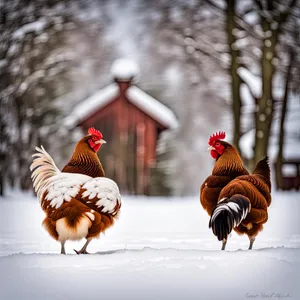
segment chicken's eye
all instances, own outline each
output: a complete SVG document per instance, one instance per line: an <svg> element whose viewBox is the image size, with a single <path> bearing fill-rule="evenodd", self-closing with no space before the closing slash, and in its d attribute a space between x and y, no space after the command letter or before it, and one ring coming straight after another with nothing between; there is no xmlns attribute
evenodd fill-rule
<svg viewBox="0 0 300 300"><path fill-rule="evenodd" d="M216 143L215 146L218 147L220 146L220 143Z"/></svg>

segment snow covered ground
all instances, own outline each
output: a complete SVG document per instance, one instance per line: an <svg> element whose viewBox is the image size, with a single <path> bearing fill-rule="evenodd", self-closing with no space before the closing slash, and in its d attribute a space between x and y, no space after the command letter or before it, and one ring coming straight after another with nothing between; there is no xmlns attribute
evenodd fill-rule
<svg viewBox="0 0 300 300"><path fill-rule="evenodd" d="M261 299L300 299L300 290L297 284L300 279L300 193L293 192L289 193L280 192L274 194L268 221L263 232L259 235L252 251L248 251L248 237L233 234L227 245L227 251L220 252L221 245L208 228L208 217L201 207L197 196L188 198L166 198L124 197L122 211L119 221L98 240L92 242L89 249L95 255L78 256L74 254L73 248L79 249L84 242L70 242L66 244L67 256L59 255L60 245L49 237L41 226L43 214L36 199L30 195L16 194L0 199L0 300L19 299L41 300L54 299L123 299Z"/></svg>

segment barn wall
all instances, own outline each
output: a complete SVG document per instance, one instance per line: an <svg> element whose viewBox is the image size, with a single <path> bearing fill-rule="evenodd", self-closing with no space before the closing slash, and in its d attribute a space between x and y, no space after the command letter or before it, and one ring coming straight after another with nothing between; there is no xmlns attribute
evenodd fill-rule
<svg viewBox="0 0 300 300"><path fill-rule="evenodd" d="M100 159L103 164L107 177L114 179L118 182L122 191L137 194L147 194L150 181L150 169L155 165L156 157L157 133L157 129L161 130L165 129L158 122L147 115L135 106L126 100L123 92L118 98L80 124L85 129L89 127L94 126L103 133L104 138L107 142L99 152ZM138 134L138 128L140 128L140 134Z"/></svg>

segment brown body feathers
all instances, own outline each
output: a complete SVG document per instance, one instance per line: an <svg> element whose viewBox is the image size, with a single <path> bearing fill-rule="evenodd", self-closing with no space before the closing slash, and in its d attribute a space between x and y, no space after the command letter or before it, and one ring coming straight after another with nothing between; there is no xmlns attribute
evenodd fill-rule
<svg viewBox="0 0 300 300"><path fill-rule="evenodd" d="M213 169L212 173L203 183L200 190L200 201L203 207L207 212L210 216L217 204L221 190L231 181L237 177L241 175L249 175L248 171L244 167L242 161L234 147L229 144L225 142L221 142L227 147L224 152L217 160Z"/></svg>
<svg viewBox="0 0 300 300"><path fill-rule="evenodd" d="M262 229L262 225L267 222L268 216L267 209L271 202L271 194L270 171L267 158L260 161L251 176L243 166L242 160L234 147L226 142L217 140L213 134L209 141L212 158L217 159L211 175L203 182L200 192L200 201L203 207L211 217L209 225L219 240L223 240L224 251L228 235L233 228L239 234L247 234L250 239L250 250L257 234Z"/></svg>
<svg viewBox="0 0 300 300"><path fill-rule="evenodd" d="M96 152L91 149L88 144L87 141L89 137L85 137L77 144L70 160L62 170L62 172L71 173L77 173L87 175L93 177L101 177L105 176L105 174L101 163L98 157Z"/></svg>

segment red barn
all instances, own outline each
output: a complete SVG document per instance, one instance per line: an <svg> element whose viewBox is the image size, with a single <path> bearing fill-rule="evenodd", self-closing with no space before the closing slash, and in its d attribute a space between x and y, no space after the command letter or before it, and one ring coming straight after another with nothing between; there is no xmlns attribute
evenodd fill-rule
<svg viewBox="0 0 300 300"><path fill-rule="evenodd" d="M164 130L176 128L178 124L175 114L167 107L160 102L144 92L133 83L138 74L138 67L131 61L120 59L115 62L112 67L112 72L115 82L97 92L77 105L71 115L66 122L69 127L74 127L79 126L86 132L87 128L93 126L102 132L107 144L102 147L99 155L107 177L114 179L119 185L122 192L138 194L149 194L149 187L151 180L151 170L156 166L156 151L157 141L161 132Z"/></svg>

